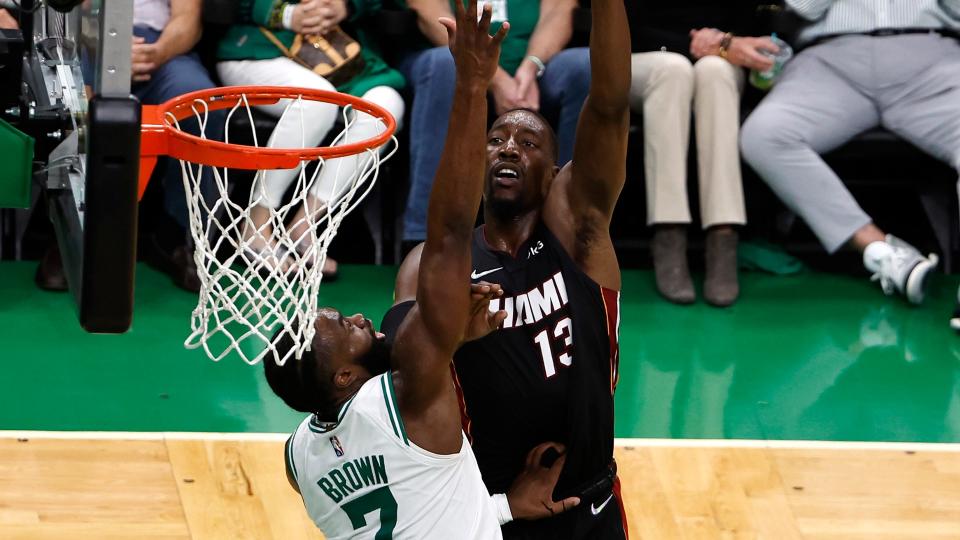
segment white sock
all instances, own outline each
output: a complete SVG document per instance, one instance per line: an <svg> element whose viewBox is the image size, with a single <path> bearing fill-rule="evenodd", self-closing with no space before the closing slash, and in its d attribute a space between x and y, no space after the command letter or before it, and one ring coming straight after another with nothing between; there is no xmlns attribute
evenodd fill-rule
<svg viewBox="0 0 960 540"><path fill-rule="evenodd" d="M863 253L863 261L865 268L871 272L877 272L880 268L880 261L892 255L894 250L890 244L884 241L874 241L867 246Z"/></svg>

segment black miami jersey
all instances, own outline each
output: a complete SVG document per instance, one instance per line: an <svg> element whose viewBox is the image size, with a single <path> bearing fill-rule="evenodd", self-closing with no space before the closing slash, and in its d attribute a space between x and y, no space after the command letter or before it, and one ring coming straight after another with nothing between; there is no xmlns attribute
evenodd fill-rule
<svg viewBox="0 0 960 540"><path fill-rule="evenodd" d="M505 310L508 315L501 328L482 339L466 343L455 355L455 382L461 398L464 431L470 439L487 489L492 493L504 493L523 468L528 451L547 440L567 445L567 459L555 493L556 498L578 495L610 466L613 455L613 396L618 374L619 292L600 287L579 268L548 228L542 222L516 254L493 251L485 240L483 226L475 229L472 247L472 282L485 281L501 284L505 294L491 301L490 310ZM625 538L625 533L605 534L594 527L599 515L610 498L606 494L598 501L585 501L575 511L539 522L514 522L504 527L505 538L515 528L515 538ZM619 497L606 514L610 530L620 528Z"/></svg>

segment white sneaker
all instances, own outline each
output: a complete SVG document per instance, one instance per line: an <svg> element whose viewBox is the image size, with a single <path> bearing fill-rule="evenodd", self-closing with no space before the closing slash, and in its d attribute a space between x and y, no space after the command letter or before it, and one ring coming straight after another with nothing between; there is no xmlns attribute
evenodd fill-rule
<svg viewBox="0 0 960 540"><path fill-rule="evenodd" d="M927 279L932 271L937 267L940 258L935 254L929 254L926 258L914 247L894 236L888 234L885 241L892 249L890 253L877 261L878 269L871 277L871 281L879 281L885 294L890 295L898 292L904 295L911 303L919 304L923 301Z"/></svg>

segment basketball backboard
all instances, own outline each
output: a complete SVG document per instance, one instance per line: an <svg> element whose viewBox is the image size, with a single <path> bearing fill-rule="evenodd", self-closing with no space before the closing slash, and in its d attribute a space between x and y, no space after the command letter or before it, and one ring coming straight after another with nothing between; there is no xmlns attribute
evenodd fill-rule
<svg viewBox="0 0 960 540"><path fill-rule="evenodd" d="M19 14L24 43L24 90L16 120L19 128L38 140L35 159L41 163L34 177L45 189L70 289L76 300L81 325L90 332L117 333L129 330L132 317L137 218L137 180L139 159L140 105L130 94L130 74L133 10L131 0L21 0Z"/></svg>

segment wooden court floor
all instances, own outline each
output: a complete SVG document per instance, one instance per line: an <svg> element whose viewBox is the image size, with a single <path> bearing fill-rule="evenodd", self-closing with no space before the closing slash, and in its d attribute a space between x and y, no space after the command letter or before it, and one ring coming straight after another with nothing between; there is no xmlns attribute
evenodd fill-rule
<svg viewBox="0 0 960 540"><path fill-rule="evenodd" d="M960 539L960 448L956 445L902 445L774 443L620 440L616 451L632 539L779 539L810 538ZM7 539L292 539L323 538L307 518L298 495L287 485L283 471L281 436L246 437L242 440L217 435L201 439L194 435L132 434L129 439L46 438L22 434L0 439L0 538Z"/></svg>

